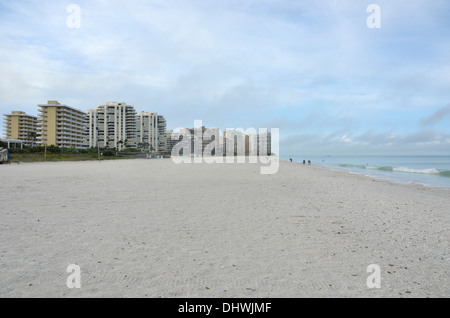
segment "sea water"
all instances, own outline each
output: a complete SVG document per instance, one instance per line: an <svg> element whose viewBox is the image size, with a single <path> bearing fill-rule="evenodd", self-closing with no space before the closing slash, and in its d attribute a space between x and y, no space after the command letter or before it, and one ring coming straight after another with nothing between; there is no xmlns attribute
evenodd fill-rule
<svg viewBox="0 0 450 318"><path fill-rule="evenodd" d="M392 182L408 184L415 183L430 187L438 187L450 190L450 156L424 155L400 155L395 156L383 155L373 156L363 155L359 156L355 155L348 156L340 155L335 156L331 155L319 156L296 155L285 158L281 158L285 160L292 158L295 162L299 162L311 160L313 165L322 166L337 170L344 170L356 174L361 174L376 178L388 180Z"/></svg>

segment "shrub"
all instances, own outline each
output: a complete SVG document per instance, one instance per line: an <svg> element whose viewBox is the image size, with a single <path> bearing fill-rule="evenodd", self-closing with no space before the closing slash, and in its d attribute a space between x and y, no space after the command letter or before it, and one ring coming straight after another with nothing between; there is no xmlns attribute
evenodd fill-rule
<svg viewBox="0 0 450 318"><path fill-rule="evenodd" d="M39 153L44 152L45 148L46 147L40 146L36 146L38 147L34 147L28 148L30 154L31 153Z"/></svg>
<svg viewBox="0 0 450 318"><path fill-rule="evenodd" d="M104 150L102 151L103 155L103 156L107 156L112 157L110 156L115 156L115 152L112 150Z"/></svg>
<svg viewBox="0 0 450 318"><path fill-rule="evenodd" d="M47 147L47 152L52 153L61 153L62 151L61 149L55 146L51 146Z"/></svg>
<svg viewBox="0 0 450 318"><path fill-rule="evenodd" d="M13 154L25 154L29 153L29 149L26 148L22 149L16 149L12 148L7 150L10 152L8 153Z"/></svg>

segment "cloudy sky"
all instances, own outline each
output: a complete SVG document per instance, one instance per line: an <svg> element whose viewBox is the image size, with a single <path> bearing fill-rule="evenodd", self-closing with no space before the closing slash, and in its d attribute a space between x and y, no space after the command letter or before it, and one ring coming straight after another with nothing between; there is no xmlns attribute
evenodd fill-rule
<svg viewBox="0 0 450 318"><path fill-rule="evenodd" d="M153 111L163 114L168 122L168 128L191 127L198 118L208 127L231 128L280 128L282 154L389 154L393 153L450 154L450 1L446 0L192 0L50 0L0 0L0 114L21 110L37 116L37 104L55 100L85 111L109 101L125 102L135 106L137 111ZM374 2L381 8L381 28L367 28L368 6ZM68 7L75 3L80 9L80 28L74 27Z"/></svg>

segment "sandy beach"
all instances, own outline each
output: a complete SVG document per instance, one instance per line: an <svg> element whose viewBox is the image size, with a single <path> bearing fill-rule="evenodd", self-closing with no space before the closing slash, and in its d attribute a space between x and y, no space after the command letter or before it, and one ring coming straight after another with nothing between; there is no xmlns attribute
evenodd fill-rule
<svg viewBox="0 0 450 318"><path fill-rule="evenodd" d="M259 164L175 164L170 160L136 160L12 164L0 166L0 297L295 297L449 297L449 224L450 191L416 185L404 185L297 163L281 162L279 172L273 175L261 175ZM69 289L66 284L68 264L78 264L81 270L81 288ZM367 266L377 264L381 270L381 288L369 288Z"/></svg>

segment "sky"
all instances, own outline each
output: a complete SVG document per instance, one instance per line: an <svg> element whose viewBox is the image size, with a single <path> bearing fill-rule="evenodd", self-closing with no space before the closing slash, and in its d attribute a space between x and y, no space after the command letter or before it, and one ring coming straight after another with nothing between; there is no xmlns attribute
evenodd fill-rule
<svg viewBox="0 0 450 318"><path fill-rule="evenodd" d="M169 129L194 126L194 120L201 120L206 127L229 128L280 128L280 152L285 155L312 154L435 154L450 155L450 0L315 0L69 0L0 0L0 115L19 110L37 116L37 105L52 100L86 111L110 101L123 102L135 106L137 111L157 112L165 116ZM373 21L373 11L366 10L371 3L380 7L379 28L369 28L367 20ZM79 10L79 15L71 9L73 3Z"/></svg>

